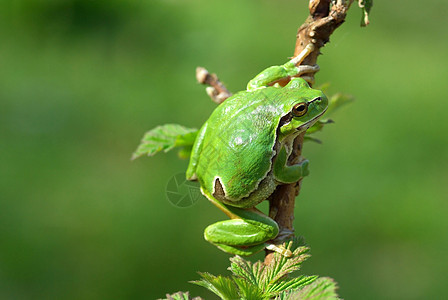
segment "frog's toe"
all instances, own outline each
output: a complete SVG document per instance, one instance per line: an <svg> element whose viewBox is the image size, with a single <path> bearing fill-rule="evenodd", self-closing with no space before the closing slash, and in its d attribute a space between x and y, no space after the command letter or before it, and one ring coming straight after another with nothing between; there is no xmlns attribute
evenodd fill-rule
<svg viewBox="0 0 448 300"><path fill-rule="evenodd" d="M315 73L319 71L320 69L319 65L315 64L317 65L301 65L297 67L298 69L298 74L296 75L300 75L310 73Z"/></svg>

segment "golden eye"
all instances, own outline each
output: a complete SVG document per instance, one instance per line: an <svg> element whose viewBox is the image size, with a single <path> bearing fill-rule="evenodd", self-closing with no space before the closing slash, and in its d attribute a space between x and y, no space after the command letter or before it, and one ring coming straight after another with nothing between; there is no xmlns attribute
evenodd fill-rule
<svg viewBox="0 0 448 300"><path fill-rule="evenodd" d="M305 115L307 111L308 107L307 103L303 102L301 103L295 104L292 110L292 114L296 117L299 117Z"/></svg>

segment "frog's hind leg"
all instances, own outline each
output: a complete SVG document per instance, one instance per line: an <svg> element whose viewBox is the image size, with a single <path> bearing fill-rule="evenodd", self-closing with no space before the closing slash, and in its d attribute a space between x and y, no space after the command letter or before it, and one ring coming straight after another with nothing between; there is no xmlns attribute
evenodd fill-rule
<svg viewBox="0 0 448 300"><path fill-rule="evenodd" d="M229 207L218 200L209 192L202 188L201 187L201 191L203 195L219 209L226 214L229 218L233 219L237 219L240 218L239 216L232 212L232 211Z"/></svg>
<svg viewBox="0 0 448 300"><path fill-rule="evenodd" d="M204 232L204 236L206 240L228 253L247 256L259 252L270 245L266 242L273 239L278 235L279 229L277 223L267 216L256 210L228 207L234 214L239 216L239 218L217 222L207 227Z"/></svg>
<svg viewBox="0 0 448 300"><path fill-rule="evenodd" d="M255 208L238 208L223 204L207 191L201 189L203 194L216 206L228 216L232 220L221 221L213 224L207 227L204 232L204 238L211 243L215 245L222 250L228 253L244 256L248 256L266 249L278 252L286 257L290 257L293 253L289 250L267 242L277 237L279 230L278 224L274 220Z"/></svg>

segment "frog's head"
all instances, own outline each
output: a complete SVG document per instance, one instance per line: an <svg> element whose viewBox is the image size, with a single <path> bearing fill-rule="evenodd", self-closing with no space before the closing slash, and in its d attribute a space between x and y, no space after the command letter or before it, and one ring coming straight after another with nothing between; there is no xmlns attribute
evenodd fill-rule
<svg viewBox="0 0 448 300"><path fill-rule="evenodd" d="M288 136L295 135L306 130L314 124L325 112L328 106L328 100L322 91L310 88L307 82L301 78L292 78L290 82L283 89L287 89L285 95L289 95L285 99L285 109L286 115L283 116L280 122L279 129L279 139L281 140Z"/></svg>

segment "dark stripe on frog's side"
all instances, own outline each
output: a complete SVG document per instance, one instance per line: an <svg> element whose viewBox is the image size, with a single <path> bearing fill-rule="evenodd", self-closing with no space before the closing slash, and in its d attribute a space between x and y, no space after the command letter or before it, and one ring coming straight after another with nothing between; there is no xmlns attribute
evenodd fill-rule
<svg viewBox="0 0 448 300"><path fill-rule="evenodd" d="M258 184L256 189L251 192L248 196L235 201L235 200L232 201L226 198L222 184L218 178L215 181L215 192L213 195L216 199L226 204L242 208L248 208L253 207L265 200L273 193L277 185L274 179L271 175L272 171L270 171L268 175Z"/></svg>

